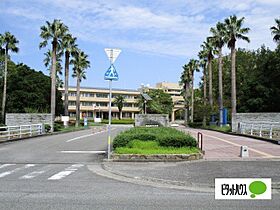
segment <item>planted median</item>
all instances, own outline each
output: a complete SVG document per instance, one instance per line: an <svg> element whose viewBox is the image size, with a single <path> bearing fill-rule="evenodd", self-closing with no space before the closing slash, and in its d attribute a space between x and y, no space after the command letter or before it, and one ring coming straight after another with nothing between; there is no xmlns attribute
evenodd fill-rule
<svg viewBox="0 0 280 210"><path fill-rule="evenodd" d="M137 158L146 159L167 159L165 158L174 159L183 159L188 158L190 154L200 154L200 151L197 147L197 143L195 139L191 136L173 128L161 127L147 128L141 127L137 127L123 132L116 136L113 142L114 156L129 159L139 159ZM174 157L170 156L174 154Z"/></svg>

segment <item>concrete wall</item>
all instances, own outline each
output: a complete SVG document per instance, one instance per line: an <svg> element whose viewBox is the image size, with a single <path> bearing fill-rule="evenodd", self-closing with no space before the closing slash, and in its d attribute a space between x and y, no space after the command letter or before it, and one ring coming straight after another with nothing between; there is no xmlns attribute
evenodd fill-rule
<svg viewBox="0 0 280 210"><path fill-rule="evenodd" d="M51 114L45 113L40 114L38 113L7 113L6 116L6 124L7 126L20 125L37 124L42 123L47 124L51 124Z"/></svg>
<svg viewBox="0 0 280 210"><path fill-rule="evenodd" d="M238 128L238 123L242 122L245 123L256 123L266 122L268 123L275 122L273 123L278 122L280 123L280 113L236 113L236 115L232 117L232 130L233 132L237 132Z"/></svg>
<svg viewBox="0 0 280 210"><path fill-rule="evenodd" d="M169 119L167 114L136 114L135 119L135 126L139 126L154 125L162 126L166 127L169 126Z"/></svg>

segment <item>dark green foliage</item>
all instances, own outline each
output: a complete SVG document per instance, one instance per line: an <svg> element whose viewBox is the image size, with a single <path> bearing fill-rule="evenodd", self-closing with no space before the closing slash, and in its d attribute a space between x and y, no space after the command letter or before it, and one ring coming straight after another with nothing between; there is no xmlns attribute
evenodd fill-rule
<svg viewBox="0 0 280 210"><path fill-rule="evenodd" d="M9 60L8 67L8 72L7 95L7 99L6 112L11 113L21 113L30 112L27 110L37 110L41 113L50 113L50 104L51 84L50 77L45 75L41 72L36 71L25 65L21 63L20 64L16 64ZM56 114L59 115L63 110L63 104L61 92L57 91L57 97ZM0 84L1 89L3 89L3 82L1 79ZM2 101L2 91L0 91L0 101Z"/></svg>
<svg viewBox="0 0 280 210"><path fill-rule="evenodd" d="M150 89L147 94L153 99L151 101L147 101L147 113L152 114L171 114L173 106L173 104L171 96L167 93L160 89ZM140 110L143 110L144 99L141 95L139 99L138 97L138 106Z"/></svg>
<svg viewBox="0 0 280 210"><path fill-rule="evenodd" d="M136 127L138 128L133 128L127 131L123 132L116 137L113 142L113 147L114 149L118 147L124 147L130 142L134 140L149 141L156 141L158 142L160 146L173 147L192 147L196 146L196 140L192 137L191 136L184 133L173 128L159 127L154 128Z"/></svg>
<svg viewBox="0 0 280 210"><path fill-rule="evenodd" d="M114 124L134 124L135 120L133 119L122 119L120 120L116 119L112 119L111 123ZM108 124L109 120L104 120L103 118L102 123L103 124Z"/></svg>

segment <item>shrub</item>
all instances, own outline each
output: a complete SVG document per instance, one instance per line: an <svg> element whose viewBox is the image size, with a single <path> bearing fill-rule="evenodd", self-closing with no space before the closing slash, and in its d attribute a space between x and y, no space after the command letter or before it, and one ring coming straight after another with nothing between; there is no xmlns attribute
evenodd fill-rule
<svg viewBox="0 0 280 210"><path fill-rule="evenodd" d="M117 137L116 136L113 142L113 147L114 149L118 147L123 147L127 146L130 142L134 140L147 141L154 141L158 142L160 146L171 147L195 147L196 145L196 140L192 137L191 136L184 133L173 128L159 127L154 128L138 127L137 128L133 128L124 132L120 133Z"/></svg>
<svg viewBox="0 0 280 210"><path fill-rule="evenodd" d="M50 132L51 126L49 124L45 124L44 126L45 128L45 132L48 133Z"/></svg>
<svg viewBox="0 0 280 210"><path fill-rule="evenodd" d="M197 144L195 139L189 135L184 134L180 135L176 134L178 135L166 135L162 136L159 140L159 144L160 146L171 147L196 147Z"/></svg>

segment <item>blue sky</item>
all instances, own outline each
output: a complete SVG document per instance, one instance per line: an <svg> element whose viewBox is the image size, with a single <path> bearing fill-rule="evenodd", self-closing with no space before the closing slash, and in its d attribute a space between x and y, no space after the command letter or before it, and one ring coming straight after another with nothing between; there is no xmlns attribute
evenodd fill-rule
<svg viewBox="0 0 280 210"><path fill-rule="evenodd" d="M201 44L209 34L209 28L230 15L235 14L240 17L245 16L245 26L251 28L249 35L251 43L238 42L236 46L255 50L263 44L273 49L275 48L269 29L274 23L274 19L279 17L280 5L280 0L237 0L233 1L217 0L208 1L204 0L114 0L6 0L0 0L0 34L8 30L19 39L20 53L12 55L12 59L17 62L22 62L37 70L40 70L48 74L43 64L44 54L47 49L38 50L39 41L40 26L44 25L46 20L61 19L69 28L73 35L77 37L79 47L89 55L91 66L88 70L87 79L81 83L85 86L108 87L108 82L103 80L104 74L110 65L103 48L113 47L121 48L122 52L115 64L120 77L119 81L112 83L115 88L138 88L141 83L153 85L161 81L178 82L184 64L190 59L196 57ZM201 73L196 73L195 79L196 86L200 81ZM75 80L71 79L70 84L75 85Z"/></svg>

